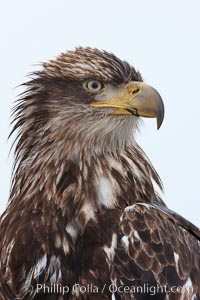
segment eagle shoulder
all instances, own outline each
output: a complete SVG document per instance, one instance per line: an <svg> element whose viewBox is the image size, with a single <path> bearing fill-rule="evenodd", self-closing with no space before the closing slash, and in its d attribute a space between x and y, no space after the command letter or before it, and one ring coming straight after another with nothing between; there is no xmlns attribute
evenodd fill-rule
<svg viewBox="0 0 200 300"><path fill-rule="evenodd" d="M155 203L148 204L142 202L126 207L120 219L120 227L121 231L118 237L118 243L115 252L115 256L112 263L114 265L113 278L117 285L142 286L145 288L145 284L152 285L166 286L169 289L173 287L187 287L182 292L186 294L199 294L200 264L200 231L193 224L191 227L189 222L170 210Z"/></svg>

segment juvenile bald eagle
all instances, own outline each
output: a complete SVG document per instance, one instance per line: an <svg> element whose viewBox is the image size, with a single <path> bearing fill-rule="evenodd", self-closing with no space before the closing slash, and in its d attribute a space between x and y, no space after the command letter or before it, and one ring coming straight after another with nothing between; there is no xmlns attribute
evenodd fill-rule
<svg viewBox="0 0 200 300"><path fill-rule="evenodd" d="M164 108L162 100L157 91L144 83L140 74L132 66L109 53L90 48L79 48L61 55L56 59L43 64L43 69L35 73L26 85L27 89L20 99L15 109L14 130L18 129L18 135L15 154L15 168L8 206L1 217L0 226L1 239L0 244L0 299L44 299L49 300L82 299L200 299L200 231L188 221L167 208L154 189L154 182L162 189L160 178L148 159L135 141L135 133L141 117L156 117L159 129L164 116Z"/></svg>

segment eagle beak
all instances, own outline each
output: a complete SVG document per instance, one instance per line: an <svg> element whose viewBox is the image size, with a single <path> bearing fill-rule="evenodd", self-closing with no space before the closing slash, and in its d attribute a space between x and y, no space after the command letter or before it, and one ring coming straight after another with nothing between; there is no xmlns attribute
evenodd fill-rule
<svg viewBox="0 0 200 300"><path fill-rule="evenodd" d="M157 118L157 128L159 129L163 121L164 117L164 105L161 97L157 91L152 87L148 85L141 82L132 81L127 84L127 86L119 90L113 99L109 99L103 102L94 102L90 103L90 106L98 108L117 108L111 114L132 114L136 116L140 116L150 118Z"/></svg>

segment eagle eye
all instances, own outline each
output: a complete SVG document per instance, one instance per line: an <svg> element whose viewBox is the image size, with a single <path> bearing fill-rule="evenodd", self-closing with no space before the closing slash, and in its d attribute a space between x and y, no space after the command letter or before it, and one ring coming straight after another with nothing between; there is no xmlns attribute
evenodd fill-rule
<svg viewBox="0 0 200 300"><path fill-rule="evenodd" d="M104 89L104 85L101 81L95 80L90 80L88 81L83 84L84 88L93 93L98 93Z"/></svg>

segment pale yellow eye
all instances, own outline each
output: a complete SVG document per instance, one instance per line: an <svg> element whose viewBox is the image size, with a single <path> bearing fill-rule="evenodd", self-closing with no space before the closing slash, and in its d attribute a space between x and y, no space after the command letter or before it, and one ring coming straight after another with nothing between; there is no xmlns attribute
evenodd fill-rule
<svg viewBox="0 0 200 300"><path fill-rule="evenodd" d="M85 88L91 92L96 93L100 92L104 87L103 83L101 81L95 80L89 80L91 81L87 81L84 85Z"/></svg>

